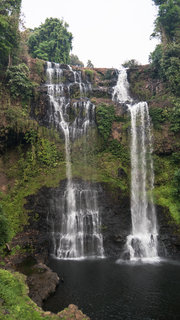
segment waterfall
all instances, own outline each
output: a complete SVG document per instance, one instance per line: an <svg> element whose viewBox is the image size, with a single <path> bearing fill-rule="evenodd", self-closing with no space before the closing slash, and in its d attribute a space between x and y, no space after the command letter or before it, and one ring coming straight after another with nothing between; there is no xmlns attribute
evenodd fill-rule
<svg viewBox="0 0 180 320"><path fill-rule="evenodd" d="M151 127L148 106L146 102L135 103L129 95L128 91L129 87L126 69L122 67L119 71L118 81L116 86L114 87L113 96L113 100L126 105L129 111L131 118L131 209L132 233L127 237L126 248L130 256L130 260L136 260L140 259L145 260L158 260L157 245L157 227L155 205L154 207L152 193L154 185L154 177L152 153L152 140Z"/></svg>
<svg viewBox="0 0 180 320"><path fill-rule="evenodd" d="M56 210L56 217L53 213L48 215L48 220L51 230L53 248L53 252L56 257L60 259L79 259L89 257L103 257L103 241L101 231L101 221L99 213L97 199L98 191L91 187L91 183L85 182L80 183L72 179L71 156L71 147L74 140L88 134L88 130L95 125L95 107L85 96L86 92L92 89L88 82L82 84L81 71L73 71L70 66L47 62L47 86L50 103L49 122L55 126L59 130L63 133L65 141L66 165L66 172L67 182L64 194L60 196L55 206ZM80 99L73 103L71 97L71 91L74 87L78 88ZM70 121L69 111L74 111L74 120ZM85 155L81 156L86 159Z"/></svg>

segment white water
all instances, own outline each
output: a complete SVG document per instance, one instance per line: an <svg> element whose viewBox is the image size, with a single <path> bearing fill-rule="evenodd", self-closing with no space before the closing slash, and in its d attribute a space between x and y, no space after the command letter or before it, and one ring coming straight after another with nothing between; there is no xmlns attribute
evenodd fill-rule
<svg viewBox="0 0 180 320"><path fill-rule="evenodd" d="M157 227L155 207L153 203L153 198L152 193L154 185L154 177L152 153L152 143L151 126L147 102L134 103L128 92L129 86L127 79L126 68L121 68L119 71L118 81L116 86L114 87L113 100L123 104L126 104L131 116L131 207L132 233L127 238L126 246L130 256L130 260L136 260L140 259L146 261L158 261L157 244Z"/></svg>
<svg viewBox="0 0 180 320"><path fill-rule="evenodd" d="M70 92L71 88L74 84L78 84L81 97L90 87L89 83L82 83L80 71L73 71L70 66L68 71L73 73L74 78L74 82L70 83L63 83L64 79L64 69L58 64L47 62L47 85L51 108L49 114L49 122L54 124L56 128L62 131L65 139L66 167L67 184L66 189L62 198L56 206L59 210L56 217L48 217L48 221L51 227L52 240L53 244L53 252L56 257L62 259L82 259L90 256L103 257L103 239L100 231L101 225L97 201L97 191L92 189L89 183L84 182L81 186L78 182L73 182L72 176L71 159L71 141L75 140L83 135L87 135L89 128L95 124L95 106L87 99L83 98L76 102L71 106ZM75 120L70 124L69 113L70 107L75 113ZM56 219L62 220L60 225Z"/></svg>

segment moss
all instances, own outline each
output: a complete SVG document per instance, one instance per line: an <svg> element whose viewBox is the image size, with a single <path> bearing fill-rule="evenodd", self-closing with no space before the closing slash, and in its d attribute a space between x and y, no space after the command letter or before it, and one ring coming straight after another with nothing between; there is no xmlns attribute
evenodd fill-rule
<svg viewBox="0 0 180 320"><path fill-rule="evenodd" d="M21 319L26 320L32 320L30 319L36 320L47 319L45 320L54 319L59 319L57 315L47 316L28 296L28 291L27 286L25 283L25 276L21 274L17 273L10 273L9 271L0 269L0 297L3 301L0 307L0 318L5 320L17 320Z"/></svg>
<svg viewBox="0 0 180 320"><path fill-rule="evenodd" d="M117 154L114 148L108 144L106 149L103 150L102 145L102 140L98 137L96 129L94 133L90 135L87 150L87 145L83 142L83 138L79 139L79 141L76 141L73 150L73 157L72 169L73 177L80 178L91 181L108 184L110 189L119 188L126 194L129 192L129 183L130 179L129 164L129 159L125 152L125 148L117 141L120 146L121 151ZM118 171L121 167L125 173L125 175L123 178L118 176ZM110 144L113 144L113 141L110 141Z"/></svg>
<svg viewBox="0 0 180 320"><path fill-rule="evenodd" d="M24 225L28 223L28 215L24 208L25 200L27 196L35 193L40 188L45 185L49 187L52 186L57 186L61 179L65 179L66 175L64 156L64 146L59 138L56 139L56 134L52 138L51 133L48 129L36 131L34 128L28 129L24 134L24 138L23 145L15 146L12 151L7 152L2 158L0 164L2 168L0 166L0 171L3 171L6 177L8 185L6 188L6 193L1 193L1 203L5 217L8 221L9 229L9 241L18 232L22 230Z"/></svg>
<svg viewBox="0 0 180 320"><path fill-rule="evenodd" d="M103 104L98 105L96 109L96 115L97 127L99 132L103 139L105 144L106 144L110 135L113 121L114 121L115 115L115 111L114 106L105 104L101 103Z"/></svg>
<svg viewBox="0 0 180 320"><path fill-rule="evenodd" d="M90 82L93 82L94 80L95 75L95 71L90 69L87 69L83 72L85 72L85 74L88 78Z"/></svg>
<svg viewBox="0 0 180 320"><path fill-rule="evenodd" d="M178 164L174 162L174 158L173 155L167 156L159 156L155 155L154 158L155 179L155 183L154 194L155 203L164 207L168 208L169 211L171 215L178 224L180 223L180 201L175 193L176 185L175 187L174 181L174 177L175 173L178 168Z"/></svg>

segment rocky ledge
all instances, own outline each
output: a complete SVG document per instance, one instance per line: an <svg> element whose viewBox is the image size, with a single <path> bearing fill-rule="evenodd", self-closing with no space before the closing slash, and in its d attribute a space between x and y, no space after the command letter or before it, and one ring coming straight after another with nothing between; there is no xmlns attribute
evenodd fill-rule
<svg viewBox="0 0 180 320"><path fill-rule="evenodd" d="M48 298L50 294L54 293L57 286L59 282L59 278L55 272L51 272L53 271L45 265L41 263L34 265L31 270L32 274L27 277L27 282L29 289L29 295L32 300L39 306L42 306L43 301L47 299Z"/></svg>
<svg viewBox="0 0 180 320"><path fill-rule="evenodd" d="M67 308L57 314L58 315L60 319L75 320L75 319L78 320L90 320L90 318L83 314L82 311L80 311L76 305L70 304Z"/></svg>

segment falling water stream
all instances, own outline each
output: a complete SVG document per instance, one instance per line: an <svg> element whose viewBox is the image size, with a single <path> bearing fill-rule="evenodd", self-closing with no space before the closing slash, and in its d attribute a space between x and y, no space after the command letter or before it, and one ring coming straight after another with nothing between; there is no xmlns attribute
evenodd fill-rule
<svg viewBox="0 0 180 320"><path fill-rule="evenodd" d="M130 260L139 260L137 259L157 261L159 260L157 250L157 227L155 207L153 201L152 193L154 185L154 177L152 153L152 141L151 126L147 102L141 102L135 103L129 95L128 90L129 85L127 79L127 74L126 69L122 67L119 71L118 81L116 86L114 87L113 100L115 100L122 104L126 104L130 113L131 119L131 207L132 229L132 233L127 238L126 245L130 255Z"/></svg>
<svg viewBox="0 0 180 320"><path fill-rule="evenodd" d="M158 263L151 263L158 260L157 245L157 231L156 214L152 196L154 180L152 153L152 140L148 106L146 102L135 103L128 93L128 84L126 70L123 68L119 70L118 84L114 87L113 100L127 107L131 118L131 203L132 233L127 237L126 246L130 260L117 261L116 258L98 259L82 259L90 256L102 257L104 252L101 231L101 218L99 214L98 194L99 190L97 185L73 179L71 164L71 147L73 142L80 137L85 137L85 144L88 132L94 125L94 106L84 97L91 88L88 83L82 82L80 71L76 72L69 68L69 72L73 74L74 80L69 84L62 82L64 70L60 65L48 63L47 73L48 77L48 92L51 105L51 111L49 117L52 123L64 133L66 148L66 168L67 180L62 187L53 189L50 205L50 211L48 217L53 243L53 254L49 261L50 268L59 274L60 279L63 275L64 281L60 283L55 293L44 303L43 308L57 313L72 303L76 305L93 320L165 320L178 320L180 312L180 275L179 271L180 265L178 261L169 261L161 259ZM78 86L81 93L81 98L73 104L73 109L77 111L74 121L69 121L70 91L74 85ZM82 155L85 162L86 155ZM105 210L108 215L108 206Z"/></svg>
<svg viewBox="0 0 180 320"><path fill-rule="evenodd" d="M62 197L59 201L61 210L60 209L56 217L49 215L48 222L51 227L51 231L53 243L53 252L56 257L62 259L81 259L89 257L103 257L103 243L102 236L100 231L101 225L97 201L97 190L92 189L90 183L86 182L80 183L73 181L72 177L71 158L71 145L74 140L88 134L89 128L93 126L95 122L95 107L87 98L83 98L84 93L91 89L90 83L82 83L81 76L81 71L73 71L71 67L67 66L69 72L73 77L74 81L68 82L64 80L64 73L67 69L64 70L58 63L47 62L47 85L51 108L49 117L50 121L55 127L63 132L65 140L66 166L66 171L67 183L66 188ZM79 101L73 103L73 110L75 113L75 117L74 121L70 122L69 111L71 107L70 91L73 85L78 85L80 96ZM61 225L57 222L61 220Z"/></svg>

